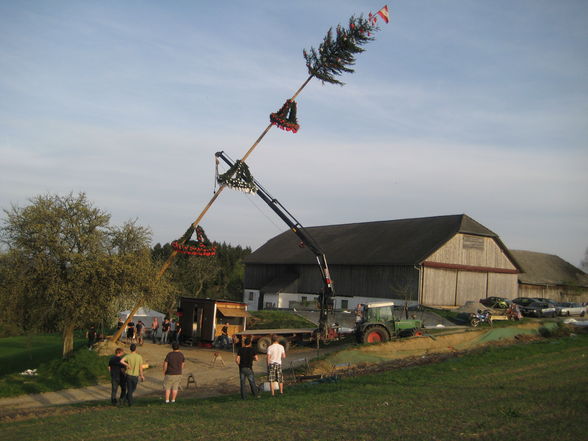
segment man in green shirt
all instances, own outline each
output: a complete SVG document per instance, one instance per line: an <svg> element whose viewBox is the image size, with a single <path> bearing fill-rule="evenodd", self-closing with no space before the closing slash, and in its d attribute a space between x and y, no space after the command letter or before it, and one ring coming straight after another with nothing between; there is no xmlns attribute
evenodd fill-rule
<svg viewBox="0 0 588 441"><path fill-rule="evenodd" d="M133 394L138 384L139 378L144 382L143 367L143 357L136 352L136 344L131 344L130 349L131 353L124 356L121 361L127 368L126 374L127 382L126 399L128 406L132 406L133 402Z"/></svg>

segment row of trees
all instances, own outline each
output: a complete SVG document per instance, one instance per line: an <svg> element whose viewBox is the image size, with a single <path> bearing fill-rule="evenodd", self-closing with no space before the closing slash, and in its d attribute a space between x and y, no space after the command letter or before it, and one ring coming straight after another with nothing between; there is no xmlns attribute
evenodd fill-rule
<svg viewBox="0 0 588 441"><path fill-rule="evenodd" d="M217 243L218 253L213 257L191 258L182 255L163 278L157 280L156 273L171 251L169 243L150 248L151 231L132 220L120 226L111 225L109 213L95 207L82 192L65 196L53 195L36 196L24 207L14 206L4 211L5 216L0 227L0 239L4 245L0 258L0 333L39 332L61 332L63 336L63 354L68 355L73 349L74 329L85 329L90 325L111 324L119 310L130 308L139 301L161 311L172 310L179 296L232 298L240 300L242 291L242 258L251 250Z"/></svg>

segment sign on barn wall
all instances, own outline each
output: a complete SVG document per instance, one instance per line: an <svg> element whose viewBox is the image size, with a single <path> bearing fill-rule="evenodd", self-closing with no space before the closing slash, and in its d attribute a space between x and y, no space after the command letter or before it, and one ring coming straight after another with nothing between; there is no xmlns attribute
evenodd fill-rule
<svg viewBox="0 0 588 441"><path fill-rule="evenodd" d="M463 248L466 249L478 249L483 250L484 248L484 239L483 237L464 235L463 238Z"/></svg>

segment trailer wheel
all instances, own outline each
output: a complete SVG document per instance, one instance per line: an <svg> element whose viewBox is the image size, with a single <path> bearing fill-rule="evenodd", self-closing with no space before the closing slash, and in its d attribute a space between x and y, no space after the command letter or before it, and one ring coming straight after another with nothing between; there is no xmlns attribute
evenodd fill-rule
<svg viewBox="0 0 588 441"><path fill-rule="evenodd" d="M376 343L385 342L389 340L389 336L386 330L381 327L377 326L375 327L371 327L364 331L363 340L364 343Z"/></svg>
<svg viewBox="0 0 588 441"><path fill-rule="evenodd" d="M290 343L288 339L284 337L280 337L278 341L284 348L285 352L287 352L289 351Z"/></svg>
<svg viewBox="0 0 588 441"><path fill-rule="evenodd" d="M259 339L256 344L257 352L262 353L267 353L267 349L271 344L271 340L270 338L266 336Z"/></svg>

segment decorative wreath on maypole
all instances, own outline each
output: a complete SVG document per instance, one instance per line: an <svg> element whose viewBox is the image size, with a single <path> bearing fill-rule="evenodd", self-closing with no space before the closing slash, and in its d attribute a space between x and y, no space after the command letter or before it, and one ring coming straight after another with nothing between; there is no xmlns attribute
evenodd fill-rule
<svg viewBox="0 0 588 441"><path fill-rule="evenodd" d="M220 174L218 168L219 162L217 157L216 162L216 180L219 185L225 185L232 189L238 190L247 193L257 193L257 187L255 184L254 179L246 163L239 160L235 161L234 165L224 173Z"/></svg>
<svg viewBox="0 0 588 441"><path fill-rule="evenodd" d="M196 256L203 256L208 257L216 255L216 247L211 244L206 235L202 227L198 226L195 229L192 225L181 239L172 242L171 245L173 249L179 253ZM195 230L197 239L198 240L191 240L190 238Z"/></svg>
<svg viewBox="0 0 588 441"><path fill-rule="evenodd" d="M270 113L270 120L273 125L283 130L288 131L292 131L292 133L296 133L299 129L299 125L297 119L297 104L294 100L288 99L281 108L281 109L274 113Z"/></svg>

